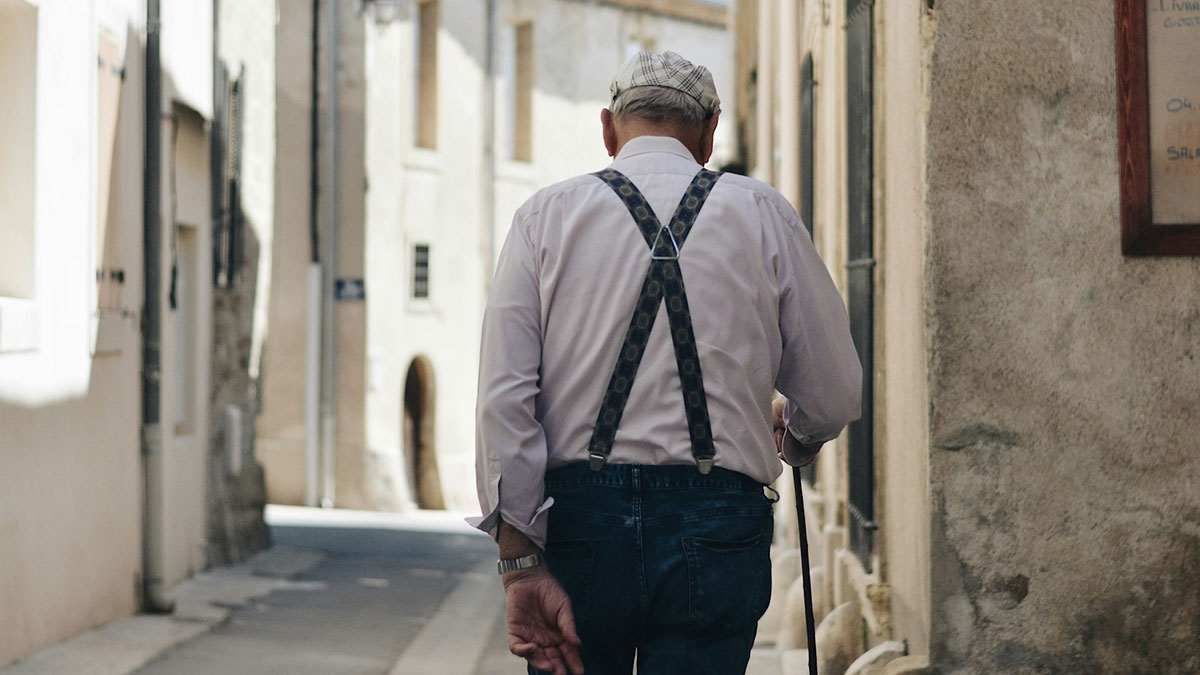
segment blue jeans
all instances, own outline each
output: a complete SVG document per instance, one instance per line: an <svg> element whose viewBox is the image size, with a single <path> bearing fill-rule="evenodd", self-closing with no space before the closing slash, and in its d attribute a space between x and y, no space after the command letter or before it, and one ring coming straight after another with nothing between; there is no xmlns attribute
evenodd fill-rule
<svg viewBox="0 0 1200 675"><path fill-rule="evenodd" d="M769 548L772 534L772 510L760 484L739 473L716 468L702 476L695 466L650 466L609 464L597 473L581 462L547 472L546 491L556 500L550 512L546 562L571 598L587 675L630 675L636 657L639 675L729 675L744 673L761 615L766 611L771 589Z"/></svg>

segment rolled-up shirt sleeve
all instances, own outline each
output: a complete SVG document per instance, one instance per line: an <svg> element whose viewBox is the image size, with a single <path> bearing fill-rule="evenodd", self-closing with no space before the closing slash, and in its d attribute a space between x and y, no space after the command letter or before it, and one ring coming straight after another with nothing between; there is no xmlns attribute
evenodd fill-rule
<svg viewBox="0 0 1200 675"><path fill-rule="evenodd" d="M526 214L518 211L499 258L483 319L476 415L476 481L482 516L468 519L471 525L496 537L501 519L524 533L537 547L544 548L546 536L546 512L553 500L544 498L543 484L548 452L544 431L535 414L542 346L539 287L535 252L525 227Z"/></svg>
<svg viewBox="0 0 1200 675"><path fill-rule="evenodd" d="M862 373L861 364L850 333L847 311L840 294L811 241L796 220L786 228L779 266L780 299L779 316L782 345L781 360L775 387L787 400L784 410L784 421L788 431L799 443L784 443L784 459L790 464L801 464L811 459L811 449L837 437L846 426L861 417ZM788 220L796 218L785 212L781 215Z"/></svg>

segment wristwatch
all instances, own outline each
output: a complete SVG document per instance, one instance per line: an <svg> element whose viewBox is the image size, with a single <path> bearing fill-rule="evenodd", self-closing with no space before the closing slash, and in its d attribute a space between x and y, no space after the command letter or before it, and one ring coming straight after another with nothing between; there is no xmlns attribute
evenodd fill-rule
<svg viewBox="0 0 1200 675"><path fill-rule="evenodd" d="M502 575L508 572L532 568L543 564L543 557L539 554L535 553L527 556L509 559L501 559L497 560L497 572Z"/></svg>

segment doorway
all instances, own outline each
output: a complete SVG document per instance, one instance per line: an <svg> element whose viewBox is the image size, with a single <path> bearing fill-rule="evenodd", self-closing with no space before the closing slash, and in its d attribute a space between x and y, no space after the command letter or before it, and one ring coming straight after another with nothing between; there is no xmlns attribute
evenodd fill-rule
<svg viewBox="0 0 1200 675"><path fill-rule="evenodd" d="M435 433L435 396L434 375L432 365L426 357L418 356L412 360L406 373L403 402L404 460L409 492L419 508L428 509L445 509L436 459Z"/></svg>

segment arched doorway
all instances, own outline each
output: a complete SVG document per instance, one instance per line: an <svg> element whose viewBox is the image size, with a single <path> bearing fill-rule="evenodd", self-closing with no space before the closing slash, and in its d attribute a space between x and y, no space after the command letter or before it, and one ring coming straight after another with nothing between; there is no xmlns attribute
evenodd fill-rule
<svg viewBox="0 0 1200 675"><path fill-rule="evenodd" d="M405 468L410 492L418 506L425 509L445 509L437 466L434 431L435 427L435 392L433 368L428 359L419 355L411 362L406 374L403 407Z"/></svg>

